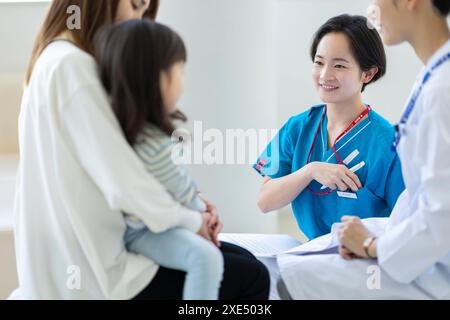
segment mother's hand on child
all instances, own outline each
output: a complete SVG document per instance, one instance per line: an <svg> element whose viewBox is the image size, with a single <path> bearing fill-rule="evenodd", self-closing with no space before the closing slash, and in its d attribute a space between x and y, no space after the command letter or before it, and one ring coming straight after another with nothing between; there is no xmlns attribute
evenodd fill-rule
<svg viewBox="0 0 450 320"><path fill-rule="evenodd" d="M342 257L347 260L355 257L364 258L369 258L366 253L364 247L364 241L370 237L373 236L369 230L365 227L360 218L356 217L344 216L342 219L342 224L339 229L338 234L340 245L339 252Z"/></svg>
<svg viewBox="0 0 450 320"><path fill-rule="evenodd" d="M211 218L209 222L209 228L210 236L213 242L216 246L220 247L220 242L218 239L218 234L222 231L223 225L218 214L218 212L216 206L210 202L205 198L203 194L199 194L200 197L204 202L206 206L206 212L208 212L211 216Z"/></svg>
<svg viewBox="0 0 450 320"><path fill-rule="evenodd" d="M202 223L200 228L197 234L209 241L212 241L210 234L209 222L211 218L211 215L207 212L205 212L201 214L202 216Z"/></svg>

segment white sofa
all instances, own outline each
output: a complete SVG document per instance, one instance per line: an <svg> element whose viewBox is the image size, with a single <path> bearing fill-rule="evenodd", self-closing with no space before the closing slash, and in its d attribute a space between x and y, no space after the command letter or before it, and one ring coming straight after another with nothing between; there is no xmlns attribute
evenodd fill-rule
<svg viewBox="0 0 450 320"><path fill-rule="evenodd" d="M0 183L0 284L0 300L8 297L12 290L18 286L14 248L14 241L12 225L16 174L19 158L18 154L17 131L17 125L22 89L23 73L3 73L0 73Z"/></svg>
<svg viewBox="0 0 450 320"><path fill-rule="evenodd" d="M13 234L11 222L14 193L14 180L18 157L17 125L25 71L27 67L34 40L51 1L0 1L0 43L4 44L0 51L0 272L0 300L6 298L17 285L17 279L15 263Z"/></svg>
<svg viewBox="0 0 450 320"><path fill-rule="evenodd" d="M0 276L0 299L5 299L17 286L17 278L14 248L14 244L12 226L14 200L15 180L18 161L18 155L0 155L0 267L1 271Z"/></svg>
<svg viewBox="0 0 450 320"><path fill-rule="evenodd" d="M15 182L18 163L18 155L14 154L10 155L0 155L0 231L12 231L12 216L14 200Z"/></svg>

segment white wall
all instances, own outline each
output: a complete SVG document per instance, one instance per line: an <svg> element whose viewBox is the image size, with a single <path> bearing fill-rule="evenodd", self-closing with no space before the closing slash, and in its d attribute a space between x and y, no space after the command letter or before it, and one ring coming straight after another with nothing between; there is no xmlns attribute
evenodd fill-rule
<svg viewBox="0 0 450 320"><path fill-rule="evenodd" d="M0 153L18 153L17 122L22 91L22 85L26 68L31 52L35 37L44 18L48 3L0 3Z"/></svg>
<svg viewBox="0 0 450 320"><path fill-rule="evenodd" d="M202 120L204 128L216 128L225 133L226 129L242 128L243 129L276 128L277 124L276 92L275 15L276 1L272 0L163 0L158 21L169 24L180 33L188 46L189 56L186 73L187 88L181 104L191 121ZM190 168L198 181L201 190L217 204L225 223L225 231L234 232L275 232L277 228L276 215L262 215L256 207L257 196L261 179L253 170L250 165L195 165Z"/></svg>
<svg viewBox="0 0 450 320"><path fill-rule="evenodd" d="M36 35L43 21L49 3L41 2L13 3L0 3L0 38L1 42L0 61L0 73L5 73L24 72L27 66Z"/></svg>

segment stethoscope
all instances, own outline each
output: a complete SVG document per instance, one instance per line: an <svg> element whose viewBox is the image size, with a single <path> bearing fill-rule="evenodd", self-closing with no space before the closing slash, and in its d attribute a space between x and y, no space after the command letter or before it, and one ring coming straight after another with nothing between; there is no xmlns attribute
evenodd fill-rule
<svg viewBox="0 0 450 320"><path fill-rule="evenodd" d="M344 136L350 131L364 118L369 114L372 109L371 106L367 106L364 111L359 114L350 124L335 140L332 146L333 153L335 156L339 164L344 164L337 152L336 147L336 143ZM309 164L314 146L319 132L322 126L327 110L327 105L325 107L322 114L321 119L315 133L308 155L307 159L306 164ZM309 186L307 188L313 195L320 196L325 196L333 192L335 190L330 189L324 192L318 192L314 190Z"/></svg>
<svg viewBox="0 0 450 320"><path fill-rule="evenodd" d="M422 80L422 82L418 89L414 92L409 102L405 111L402 116L400 121L395 127L395 136L392 148L395 152L399 144L401 137L405 132L406 123L407 123L409 119L411 114L415 107L418 99L423 90L424 87L431 77L433 72L445 62L450 59L450 53L447 54L440 59L431 67L429 71L426 72Z"/></svg>

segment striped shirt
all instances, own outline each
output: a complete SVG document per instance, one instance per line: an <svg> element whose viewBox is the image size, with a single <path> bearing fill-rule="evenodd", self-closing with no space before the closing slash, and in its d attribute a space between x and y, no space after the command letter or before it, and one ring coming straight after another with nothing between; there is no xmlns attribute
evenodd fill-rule
<svg viewBox="0 0 450 320"><path fill-rule="evenodd" d="M142 132L138 137L134 147L135 151L144 164L147 171L153 175L165 188L171 194L175 201L192 210L202 212L206 212L206 206L199 196L197 185L190 175L186 166L173 163L172 157L174 148L178 142L174 142L170 137L155 126L148 123ZM127 225L135 229L140 229L146 227L141 220L133 215L126 214L126 219Z"/></svg>

